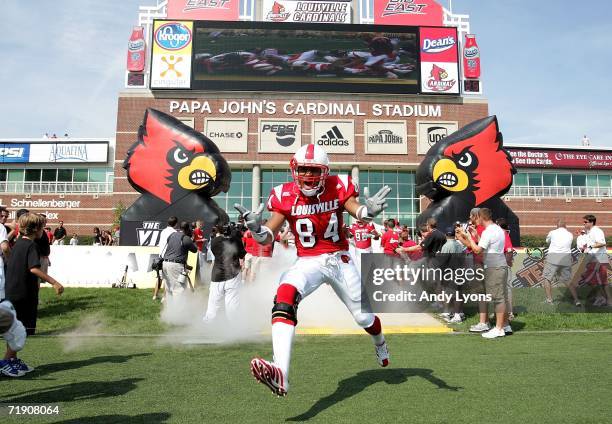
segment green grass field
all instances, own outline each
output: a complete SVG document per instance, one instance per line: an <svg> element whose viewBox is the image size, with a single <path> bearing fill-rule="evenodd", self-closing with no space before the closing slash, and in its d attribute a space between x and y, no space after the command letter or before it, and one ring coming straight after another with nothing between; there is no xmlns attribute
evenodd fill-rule
<svg viewBox="0 0 612 424"><path fill-rule="evenodd" d="M40 335L30 338L21 357L38 370L19 379L0 378L0 398L4 404L59 404L62 415L38 420L28 417L13 417L5 422L109 423L118 422L164 423L257 422L266 423L303 421L367 423L378 422L447 423L604 423L612 416L610 396L612 334L609 325L598 323L594 328L605 327L600 331L585 331L585 321L610 314L576 314L581 332L561 331L539 332L535 329L551 329L530 314L521 314L517 320L523 324L516 334L501 340L485 340L478 336L465 334L437 335L389 335L388 339L392 360L390 367L383 370L377 366L368 336L298 336L294 347L290 392L287 398L277 398L250 376L248 364L253 355L271 356L271 347L267 336L262 342L230 345L203 345L163 344L159 336L168 328L158 322L159 306L151 301L149 290L68 289L61 299L54 298L46 288L42 295L39 325ZM81 337L76 344L64 335L93 316L104 320L104 332L115 336Z"/></svg>

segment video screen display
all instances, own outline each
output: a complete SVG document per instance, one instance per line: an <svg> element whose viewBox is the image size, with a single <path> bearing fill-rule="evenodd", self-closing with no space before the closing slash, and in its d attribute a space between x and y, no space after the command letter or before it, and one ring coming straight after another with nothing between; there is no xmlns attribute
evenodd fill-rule
<svg viewBox="0 0 612 424"><path fill-rule="evenodd" d="M197 89L297 91L406 93L417 93L419 85L418 46L416 28L408 27L404 28L367 25L286 24L258 22L229 22L197 21L195 25L192 89Z"/></svg>

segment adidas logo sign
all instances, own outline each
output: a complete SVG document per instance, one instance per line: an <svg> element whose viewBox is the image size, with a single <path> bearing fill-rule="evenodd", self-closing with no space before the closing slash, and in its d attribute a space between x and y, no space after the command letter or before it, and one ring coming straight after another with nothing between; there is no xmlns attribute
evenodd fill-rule
<svg viewBox="0 0 612 424"><path fill-rule="evenodd" d="M331 129L324 134L316 141L319 146L349 146L349 140L345 139L338 127L334 125Z"/></svg>

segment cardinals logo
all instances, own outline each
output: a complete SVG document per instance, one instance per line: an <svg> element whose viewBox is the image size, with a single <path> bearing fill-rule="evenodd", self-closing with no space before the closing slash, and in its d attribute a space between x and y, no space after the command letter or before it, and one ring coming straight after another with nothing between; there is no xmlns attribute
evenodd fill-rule
<svg viewBox="0 0 612 424"><path fill-rule="evenodd" d="M281 22L287 20L291 13L285 12L285 7L276 1L275 1L270 12L269 11L267 15L267 19L276 22Z"/></svg>
<svg viewBox="0 0 612 424"><path fill-rule="evenodd" d="M198 193L210 197L229 189L230 179L226 175L231 175L228 164L222 157L217 147L211 140L172 117L156 110L148 109L145 114L144 122L139 131L138 140L129 150L124 165L129 181L135 189L142 193L147 193L168 204L174 203L191 193Z"/></svg>
<svg viewBox="0 0 612 424"><path fill-rule="evenodd" d="M516 172L510 156L503 148L502 136L499 131L496 117L492 116L474 122L444 138L429 149L425 159L418 168L416 176L417 194L426 196L433 201L417 220L423 222L432 216L438 220L440 228L467 219L470 210L475 207L489 207L496 218L505 217L509 224L516 224L515 230L518 234L518 219L500 198L508 191L512 184L513 176Z"/></svg>
<svg viewBox="0 0 612 424"><path fill-rule="evenodd" d="M427 86L430 90L439 92L446 91L450 90L455 84L457 80L451 79L446 80L449 76L448 72L443 68L433 64L429 79L427 82Z"/></svg>

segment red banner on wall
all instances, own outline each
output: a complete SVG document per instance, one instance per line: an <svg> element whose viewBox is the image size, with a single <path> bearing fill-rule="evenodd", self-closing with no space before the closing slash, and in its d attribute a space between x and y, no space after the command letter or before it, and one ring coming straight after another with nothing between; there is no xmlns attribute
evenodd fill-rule
<svg viewBox="0 0 612 424"><path fill-rule="evenodd" d="M459 85L458 40L457 29L453 27L423 27L419 29L420 39L421 86L422 93L443 94L459 94Z"/></svg>
<svg viewBox="0 0 612 424"><path fill-rule="evenodd" d="M514 165L520 168L551 168L584 169L612 170L612 152L593 151L583 150L559 150L527 149L506 147L513 160Z"/></svg>
<svg viewBox="0 0 612 424"><path fill-rule="evenodd" d="M374 0L374 23L378 24L420 26L443 26L443 10L442 6L433 0Z"/></svg>
<svg viewBox="0 0 612 424"><path fill-rule="evenodd" d="M168 0L167 9L167 19L197 20L218 20L237 21L239 18L239 0Z"/></svg>

